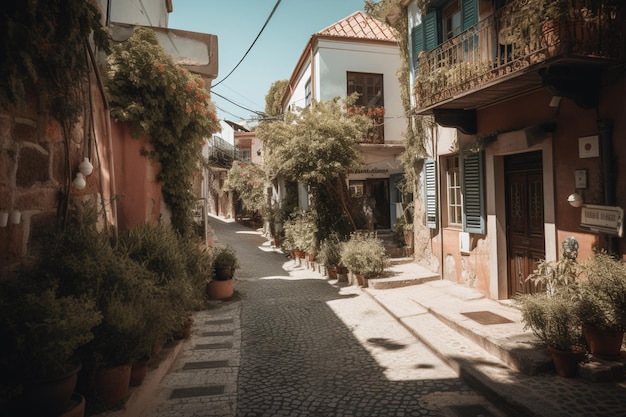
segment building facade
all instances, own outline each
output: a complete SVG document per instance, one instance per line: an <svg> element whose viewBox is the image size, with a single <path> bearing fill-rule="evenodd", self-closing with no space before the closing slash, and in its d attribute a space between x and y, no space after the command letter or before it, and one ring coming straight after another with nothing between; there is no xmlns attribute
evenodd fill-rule
<svg viewBox="0 0 626 417"><path fill-rule="evenodd" d="M540 259L552 260L559 258L561 242L571 235L579 242L579 259L589 258L597 247L622 256L626 248L622 228L626 189L626 177L620 168L626 160L626 152L625 9L623 2L594 0L569 2L534 0L444 0L426 2L406 1L411 50L412 88L416 116L431 116L436 123L425 139L430 154L424 165L426 227L431 229L430 248L443 278L475 287L494 300L537 291L526 279Z"/></svg>
<svg viewBox="0 0 626 417"><path fill-rule="evenodd" d="M312 35L303 52L292 74L282 103L284 112L295 112L316 102L346 97L355 92L360 94L353 111L366 111L374 120L375 126L359 145L363 161L362 167L348 175L348 182L352 203L372 208L374 214L373 225L374 229L390 229L395 224L397 216L397 204L401 198L397 190L397 184L402 177L403 169L399 157L403 150L402 133L406 123L396 73L400 64L398 46L393 33L387 25L359 11ZM300 187L301 207L306 204L305 189Z"/></svg>

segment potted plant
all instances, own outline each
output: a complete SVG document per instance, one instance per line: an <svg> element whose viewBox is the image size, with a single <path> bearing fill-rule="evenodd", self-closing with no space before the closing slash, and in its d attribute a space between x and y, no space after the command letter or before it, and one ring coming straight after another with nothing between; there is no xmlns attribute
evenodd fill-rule
<svg viewBox="0 0 626 417"><path fill-rule="evenodd" d="M341 242L337 234L333 233L321 242L318 254L318 261L325 266L329 278L333 279L337 279L337 266L339 266L341 262Z"/></svg>
<svg viewBox="0 0 626 417"><path fill-rule="evenodd" d="M57 286L41 279L21 277L15 281L3 282L0 289L0 338L3 342L4 348L0 357L0 373L5 377L0 379L0 385L7 384L13 388L9 391L16 393L21 391L21 395L15 397L12 406L21 413L25 412L43 416L54 416L65 410L70 401L76 385L80 362L76 354L78 349L93 339L92 329L101 322L102 316L96 307L94 300L85 295L79 296L59 296ZM22 387L16 390L17 385Z"/></svg>
<svg viewBox="0 0 626 417"><path fill-rule="evenodd" d="M560 376L571 377L577 375L578 363L584 359L586 353L580 342L582 333L580 319L577 313L579 298L579 284L580 268L576 260L578 249L578 242L572 237L568 237L561 243L561 258L556 261L540 261L534 271L526 279L534 282L537 291L543 291L535 294L526 294L516 298L515 303L522 313L522 321L526 329L531 329L534 334L548 346L557 372Z"/></svg>
<svg viewBox="0 0 626 417"><path fill-rule="evenodd" d="M359 285L367 286L367 279L381 276L389 264L389 262L383 242L372 233L359 233L352 234L349 240L342 245L340 258L341 264L346 266L356 277Z"/></svg>
<svg viewBox="0 0 626 417"><path fill-rule="evenodd" d="M626 330L626 263L611 256L604 252L600 251L595 253L593 257L581 264L582 275L585 279L581 282L580 297L578 305L578 314L583 324L583 330L591 351L596 356L611 359L617 359L620 355L624 331Z"/></svg>
<svg viewBox="0 0 626 417"><path fill-rule="evenodd" d="M223 299L231 297L234 292L234 271L239 268L239 263L234 249L230 245L218 246L214 248L212 252L214 273L213 277L207 285L207 295L212 299Z"/></svg>
<svg viewBox="0 0 626 417"><path fill-rule="evenodd" d="M530 329L550 350L557 373L563 377L572 377L576 375L579 362L585 358L585 350L579 343L581 335L580 321L576 313L576 304L574 300L562 294L552 295L545 293L538 294L525 294L515 299L516 306L520 309L525 330Z"/></svg>
<svg viewBox="0 0 626 417"><path fill-rule="evenodd" d="M317 251L317 226L315 212L308 210L310 211L301 211L294 213L284 226L285 232L285 237L290 239L295 247L296 252L302 251L310 255L314 255ZM297 257L303 257L303 255L297 254Z"/></svg>

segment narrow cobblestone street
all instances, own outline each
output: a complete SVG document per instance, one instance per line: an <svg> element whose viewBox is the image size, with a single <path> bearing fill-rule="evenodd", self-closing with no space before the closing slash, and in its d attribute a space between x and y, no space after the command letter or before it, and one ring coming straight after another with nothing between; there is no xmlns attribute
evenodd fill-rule
<svg viewBox="0 0 626 417"><path fill-rule="evenodd" d="M260 246L265 241L258 234L237 224L211 220L218 243L231 245L236 249L242 266L237 275L236 287L241 300L241 355L237 382L236 415L240 417L283 416L478 416L501 415L482 397L460 380L452 370L435 356L368 296L355 287L335 284L269 248Z"/></svg>

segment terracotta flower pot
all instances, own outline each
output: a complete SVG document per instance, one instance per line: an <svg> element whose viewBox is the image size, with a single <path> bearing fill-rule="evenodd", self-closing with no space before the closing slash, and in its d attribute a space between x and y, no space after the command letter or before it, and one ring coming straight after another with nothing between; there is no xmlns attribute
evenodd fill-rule
<svg viewBox="0 0 626 417"><path fill-rule="evenodd" d="M206 291L207 295L209 299L215 299L219 300L229 298L234 294L234 279L220 281L218 280L212 280L207 284Z"/></svg>
<svg viewBox="0 0 626 417"><path fill-rule="evenodd" d="M76 365L65 374L52 377L25 380L23 386L24 391L21 397L21 403L19 408L39 416L55 416L65 410L69 403L77 383L78 373L81 368L81 365Z"/></svg>
<svg viewBox="0 0 626 417"><path fill-rule="evenodd" d="M100 369L96 375L95 387L94 387L97 398L107 405L115 405L120 403L128 396L129 392L131 369L131 365L129 364Z"/></svg>
<svg viewBox="0 0 626 417"><path fill-rule="evenodd" d="M74 393L71 398L69 404L63 412L56 417L83 417L85 413L85 399L82 395L78 393Z"/></svg>
<svg viewBox="0 0 626 417"><path fill-rule="evenodd" d="M191 335L192 327L194 322L194 318L190 315L186 320L183 326L182 334L182 338L185 339L189 339Z"/></svg>
<svg viewBox="0 0 626 417"><path fill-rule="evenodd" d="M148 359L143 359L141 360L137 360L133 361L131 368L130 381L129 386L134 387L141 385L147 374L148 368Z"/></svg>
<svg viewBox="0 0 626 417"><path fill-rule="evenodd" d="M624 333L623 331L607 329L600 329L593 326L583 325L583 333L592 354L597 357L603 359L618 359L621 354L621 349Z"/></svg>
<svg viewBox="0 0 626 417"><path fill-rule="evenodd" d="M578 365L585 357L585 351L581 348L575 347L573 351L564 351L556 349L550 346L548 346L551 353L556 372L559 376L569 378L576 376L578 372Z"/></svg>

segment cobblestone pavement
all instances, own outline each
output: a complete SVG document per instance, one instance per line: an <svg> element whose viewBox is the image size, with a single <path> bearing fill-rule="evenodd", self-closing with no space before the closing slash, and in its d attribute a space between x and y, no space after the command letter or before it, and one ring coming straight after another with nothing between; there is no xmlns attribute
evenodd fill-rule
<svg viewBox="0 0 626 417"><path fill-rule="evenodd" d="M212 221L218 242L232 245L238 252L242 268L237 274L236 287L241 298L241 356L237 381L236 415L241 417L308 416L389 416L502 416L482 396L470 388L447 366L420 343L373 300L354 286L339 286L262 245L265 240L241 226ZM228 415L216 411L193 415ZM232 408L222 407L223 412L229 412Z"/></svg>

